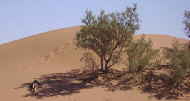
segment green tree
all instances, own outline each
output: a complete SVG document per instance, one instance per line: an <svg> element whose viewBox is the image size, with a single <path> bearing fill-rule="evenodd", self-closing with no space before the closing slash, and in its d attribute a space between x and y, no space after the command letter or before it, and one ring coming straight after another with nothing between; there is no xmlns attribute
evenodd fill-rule
<svg viewBox="0 0 190 101"><path fill-rule="evenodd" d="M127 44L126 49L127 59L126 64L129 68L130 73L132 73L134 77L141 81L142 82L148 81L148 83L147 87L151 88L152 86L152 81L154 76L154 72L156 68L155 67L159 65L159 50L157 49L152 48L153 43L152 43L151 39L150 39L146 41L145 39L145 35L142 35L141 38L133 41L129 44Z"/></svg>
<svg viewBox="0 0 190 101"><path fill-rule="evenodd" d="M187 36L190 38L190 11L185 11L184 16L185 19L184 19L183 23L185 26L184 30Z"/></svg>
<svg viewBox="0 0 190 101"><path fill-rule="evenodd" d="M76 40L76 46L81 47L85 49L89 49L96 53L100 58L101 69L104 73L108 73L108 69L112 66L117 63L122 53L124 45L125 44L130 40L131 40L133 34L138 30L139 30L139 22L138 13L136 12L137 8L137 4L134 4L134 8L128 6L124 12L116 12L118 11L111 13L107 14L106 15L104 10L101 10L99 16L92 15L92 11L86 10L86 14L82 21L85 25L83 26L79 32L77 32L75 40Z"/></svg>
<svg viewBox="0 0 190 101"><path fill-rule="evenodd" d="M184 81L186 78L190 73L190 52L188 51L187 44L182 44L178 41L175 39L172 45L173 46L172 49L168 50L166 50L165 54L167 59L169 59L169 63L167 64L171 65L172 68L170 72L170 76L172 81L172 85L174 89L174 93L176 88L177 89L180 85L184 83Z"/></svg>
<svg viewBox="0 0 190 101"><path fill-rule="evenodd" d="M186 35L190 38L190 11L185 11L184 16L185 19L184 19L183 23L185 26L184 30ZM189 40L189 44L188 47L190 51L190 42Z"/></svg>
<svg viewBox="0 0 190 101"><path fill-rule="evenodd" d="M127 63L129 67L130 72L135 73L141 73L144 68L147 67L147 68L151 67L155 67L155 65L158 65L159 50L157 49L153 49L152 46L153 44L151 40L149 39L147 42L145 39L145 35L142 35L141 38L136 40L137 41L132 41L131 43L127 45L126 52L127 56L128 60L127 58Z"/></svg>

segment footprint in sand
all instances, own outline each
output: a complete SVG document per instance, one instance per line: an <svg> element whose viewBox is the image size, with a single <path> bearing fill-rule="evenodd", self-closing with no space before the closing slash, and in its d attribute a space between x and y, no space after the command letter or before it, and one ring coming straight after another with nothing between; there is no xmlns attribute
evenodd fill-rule
<svg viewBox="0 0 190 101"><path fill-rule="evenodd" d="M40 64L48 61L58 55L64 50L71 44L72 44L72 42L68 42L64 45L63 45L59 48L57 48L50 52L49 55L45 56L44 58L40 60L41 61L36 63L39 64Z"/></svg>

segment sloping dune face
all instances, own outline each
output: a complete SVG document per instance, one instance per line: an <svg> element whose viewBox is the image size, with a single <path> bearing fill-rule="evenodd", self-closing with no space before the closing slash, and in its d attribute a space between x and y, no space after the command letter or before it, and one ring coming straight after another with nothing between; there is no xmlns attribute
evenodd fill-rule
<svg viewBox="0 0 190 101"><path fill-rule="evenodd" d="M180 38L175 38L171 36L167 35L162 35L148 34L144 34L146 35L145 38L146 40L151 39L153 43L153 48L158 48L158 49L166 47L168 48L172 48L172 44L174 39L175 39L181 42L182 43L188 43L188 40ZM136 35L135 34L134 39L137 39L141 37L143 35Z"/></svg>
<svg viewBox="0 0 190 101"><path fill-rule="evenodd" d="M53 55L53 53L51 54L49 54L53 51L60 51L59 48L64 48L70 44L72 44L73 39L76 33L76 31L79 31L80 27L81 26L77 26L77 27L64 28L62 29L50 31L49 32L43 33L29 37L15 41L5 44L1 45L0 48L0 53L1 59L0 57L1 65L1 69L18 68L18 66L25 66L33 64L41 59L49 58L52 56L49 55ZM1 72L3 72L2 69Z"/></svg>
<svg viewBox="0 0 190 101"><path fill-rule="evenodd" d="M87 87L80 84L81 90L78 90L79 88L76 83L71 83L74 85L66 85L72 88L65 88L59 84L56 85L60 87L58 91L53 89L52 92L44 91L44 96L36 95L31 95L29 91L27 91L27 87L24 87L23 84L31 82L35 79L40 79L40 77L48 77L48 76L56 73L62 73L68 78L67 73L75 69L80 69L84 67L84 63L80 61L85 50L77 48L73 43L76 32L80 30L80 26L74 26L76 27L65 28L51 31L32 36L22 39L11 42L6 44L0 45L0 80L1 84L0 89L0 101L16 101L14 100L21 101L34 101L38 99L46 101L55 100L59 101L60 100L68 100L85 101L89 100L94 101L98 98L99 101L110 101L115 100L113 101L132 100L136 101L144 99L144 101L149 100L148 95L140 95L140 91L129 91L125 92L121 91L117 91L116 93L109 92L104 89L106 88L96 87L89 89L83 89ZM147 41L150 37L152 39L154 48L159 48L166 47L171 48L173 37L165 35L152 35L150 34L146 36ZM69 94L61 93L65 90L71 90L75 89L78 93ZM184 39L178 39L179 41L187 43L189 41ZM134 35L135 39L141 38L141 35ZM94 92L100 93L95 97L91 95L97 94ZM134 95L136 94L141 98L136 98ZM59 90L63 90L62 92L58 92ZM58 74L59 77L62 74ZM56 81L51 83L57 83ZM85 96L89 95L90 97ZM128 94L129 96L125 96Z"/></svg>

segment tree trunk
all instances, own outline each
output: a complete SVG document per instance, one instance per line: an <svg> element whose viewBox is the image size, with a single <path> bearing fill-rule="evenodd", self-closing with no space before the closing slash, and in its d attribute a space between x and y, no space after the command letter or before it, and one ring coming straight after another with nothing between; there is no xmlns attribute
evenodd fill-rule
<svg viewBox="0 0 190 101"><path fill-rule="evenodd" d="M108 74L108 62L110 61L106 61L105 66L105 74Z"/></svg>
<svg viewBox="0 0 190 101"><path fill-rule="evenodd" d="M103 57L101 57L101 71L105 70L103 68Z"/></svg>

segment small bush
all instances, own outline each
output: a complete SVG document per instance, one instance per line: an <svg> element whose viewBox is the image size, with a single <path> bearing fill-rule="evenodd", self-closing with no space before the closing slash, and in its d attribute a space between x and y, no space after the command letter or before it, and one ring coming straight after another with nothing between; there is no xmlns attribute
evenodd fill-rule
<svg viewBox="0 0 190 101"><path fill-rule="evenodd" d="M184 44L178 43L180 42L175 39L174 40L174 41L172 45L172 49L168 50L165 51L165 55L168 60L169 58L169 63L167 64L171 65L171 67L170 76L172 81L172 85L174 89L174 90L178 88L181 84L183 84L185 79L188 75L189 73L190 75L190 51L188 49L188 44Z"/></svg>
<svg viewBox="0 0 190 101"><path fill-rule="evenodd" d="M93 57L92 53L88 52L84 52L86 53L83 53L83 57L79 60L82 61L86 62L85 63L84 69L86 70L90 70L91 72L95 72L93 71L97 70L98 66L97 63L96 63L94 58Z"/></svg>
<svg viewBox="0 0 190 101"><path fill-rule="evenodd" d="M145 39L145 35L144 35L141 37L142 38L135 41L132 41L131 43L127 45L126 51L127 57L127 63L129 67L130 72L136 74L142 73L143 69L147 69L154 70L154 68L159 62L158 63L159 50L157 49L153 49L152 46L153 44L151 40L149 39L147 42Z"/></svg>

